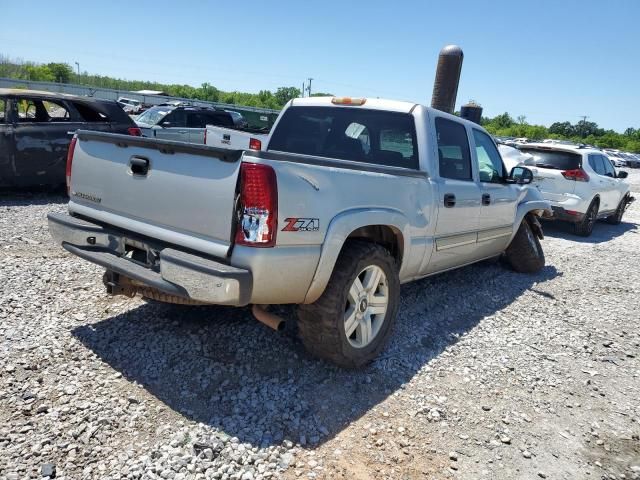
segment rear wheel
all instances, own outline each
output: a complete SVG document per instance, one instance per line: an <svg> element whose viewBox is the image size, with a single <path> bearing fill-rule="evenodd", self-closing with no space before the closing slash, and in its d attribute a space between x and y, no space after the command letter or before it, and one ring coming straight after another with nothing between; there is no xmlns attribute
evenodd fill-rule
<svg viewBox="0 0 640 480"><path fill-rule="evenodd" d="M533 273L537 272L543 268L545 264L545 258L543 250L539 240L533 231L526 218L522 222L517 232L505 253L506 259L513 270L523 273Z"/></svg>
<svg viewBox="0 0 640 480"><path fill-rule="evenodd" d="M599 203L597 199L594 199L591 203L582 221L575 224L574 229L575 234L581 236L586 237L590 236L592 232L597 219L597 216L599 207Z"/></svg>
<svg viewBox="0 0 640 480"><path fill-rule="evenodd" d="M321 297L312 304L299 306L298 321L299 334L305 346L310 353L343 367L354 368L363 366L371 361L381 352L390 336L397 312L399 301L400 284L395 260L386 249L379 245L360 241L350 241L344 247L337 261L327 287Z"/></svg>
<svg viewBox="0 0 640 480"><path fill-rule="evenodd" d="M614 225L617 225L621 223L623 214L624 214L627 202L627 195L621 201L616 210L614 214L606 218L607 223Z"/></svg>

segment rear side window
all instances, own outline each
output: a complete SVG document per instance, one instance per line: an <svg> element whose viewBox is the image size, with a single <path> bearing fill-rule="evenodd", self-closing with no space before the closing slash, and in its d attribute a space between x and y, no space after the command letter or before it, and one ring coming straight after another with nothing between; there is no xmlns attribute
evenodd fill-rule
<svg viewBox="0 0 640 480"><path fill-rule="evenodd" d="M233 120L230 114L222 113L217 114L205 113L205 124L208 124L222 126L234 126Z"/></svg>
<svg viewBox="0 0 640 480"><path fill-rule="evenodd" d="M5 123L6 113L6 102L4 99L0 99L0 124L4 124Z"/></svg>
<svg viewBox="0 0 640 480"><path fill-rule="evenodd" d="M68 109L63 105L59 103L47 100L41 102L46 111L49 117L49 121L67 121L70 119L70 115Z"/></svg>
<svg viewBox="0 0 640 480"><path fill-rule="evenodd" d="M195 112L187 112L187 128L205 128L207 118L203 115L199 113Z"/></svg>
<svg viewBox="0 0 640 480"><path fill-rule="evenodd" d="M559 151L524 148L519 149L524 153L532 155L537 167L565 170L572 170L581 168L582 164L581 159L581 155L576 153Z"/></svg>
<svg viewBox="0 0 640 480"><path fill-rule="evenodd" d="M77 102L73 102L73 105L76 109L84 121L89 122L105 122L109 120L106 115L85 104Z"/></svg>
<svg viewBox="0 0 640 480"><path fill-rule="evenodd" d="M416 135L413 116L404 113L380 111L349 107L291 107L284 114L277 126L269 143L269 150L318 156L390 166L418 169L418 159Z"/></svg>
<svg viewBox="0 0 640 480"><path fill-rule="evenodd" d="M605 175L606 171L605 172L605 167L602 156L598 155L589 155L588 160L591 167L597 174L601 175Z"/></svg>
<svg viewBox="0 0 640 480"><path fill-rule="evenodd" d="M470 151L466 128L461 124L438 116L435 121L437 139L439 163L439 171L440 177L458 180L472 180L472 175Z"/></svg>
<svg viewBox="0 0 640 480"><path fill-rule="evenodd" d="M175 127L186 127L187 120L186 116L186 112L183 110L175 110L162 119L160 125L168 128Z"/></svg>

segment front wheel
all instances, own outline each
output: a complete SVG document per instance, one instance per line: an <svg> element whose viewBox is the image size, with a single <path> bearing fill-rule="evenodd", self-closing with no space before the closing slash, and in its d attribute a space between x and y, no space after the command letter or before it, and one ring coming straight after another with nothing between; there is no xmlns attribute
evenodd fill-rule
<svg viewBox="0 0 640 480"><path fill-rule="evenodd" d="M312 304L299 306L298 321L299 334L307 350L314 355L346 368L359 368L370 362L382 351L390 336L396 317L399 301L400 284L396 262L389 252L380 245L361 241L349 241L341 251L326 289L319 299Z"/></svg>
<svg viewBox="0 0 640 480"><path fill-rule="evenodd" d="M537 272L543 268L545 264L545 258L543 250L539 240L533 231L526 217L522 222L517 232L505 253L506 258L512 269L521 273L533 273Z"/></svg>

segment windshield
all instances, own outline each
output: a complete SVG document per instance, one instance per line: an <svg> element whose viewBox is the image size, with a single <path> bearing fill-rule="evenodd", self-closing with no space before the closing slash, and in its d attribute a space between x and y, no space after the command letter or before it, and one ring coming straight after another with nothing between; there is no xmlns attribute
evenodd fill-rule
<svg viewBox="0 0 640 480"><path fill-rule="evenodd" d="M532 155L536 166L544 168L550 168L562 170L571 170L581 168L581 155L576 153L554 150L546 150L526 148L521 148L519 151Z"/></svg>
<svg viewBox="0 0 640 480"><path fill-rule="evenodd" d="M150 125L155 125L159 123L163 118L173 110L173 107L152 107L141 114L137 117L136 121L140 123L144 123Z"/></svg>

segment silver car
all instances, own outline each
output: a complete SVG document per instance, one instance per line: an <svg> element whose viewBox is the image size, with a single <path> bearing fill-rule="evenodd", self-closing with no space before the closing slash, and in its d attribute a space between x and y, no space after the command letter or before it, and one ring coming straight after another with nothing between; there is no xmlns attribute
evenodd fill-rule
<svg viewBox="0 0 640 480"><path fill-rule="evenodd" d="M233 113L223 110L190 106L179 106L166 105L152 107L137 117L136 122L141 129L143 136L167 140L204 144L206 125L214 125L228 127L236 127L236 121ZM245 122L241 115L233 112L240 116L238 121Z"/></svg>

